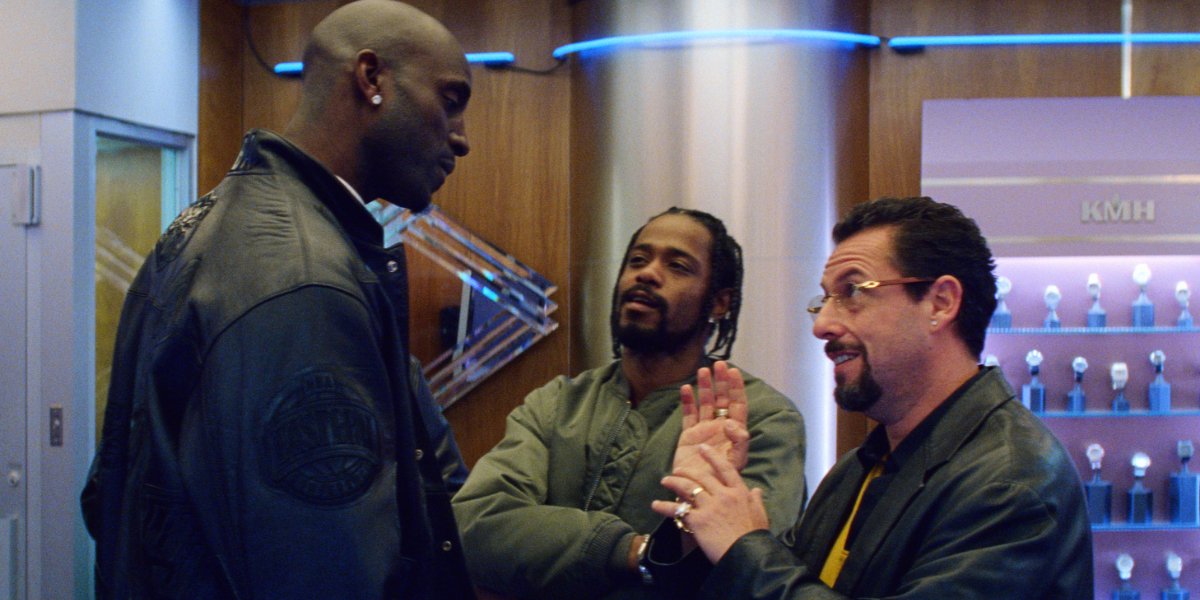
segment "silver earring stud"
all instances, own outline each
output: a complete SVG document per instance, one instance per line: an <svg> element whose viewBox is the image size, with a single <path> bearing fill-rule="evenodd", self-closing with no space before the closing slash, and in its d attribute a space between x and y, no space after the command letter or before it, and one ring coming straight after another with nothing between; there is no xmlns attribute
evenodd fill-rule
<svg viewBox="0 0 1200 600"><path fill-rule="evenodd" d="M377 105L375 106L381 105L383 100L381 95L377 94L376 94L371 97L371 100L372 104Z"/></svg>
<svg viewBox="0 0 1200 600"><path fill-rule="evenodd" d="M938 321L936 320L931 320L930 322L931 326L935 327L938 325Z"/></svg>

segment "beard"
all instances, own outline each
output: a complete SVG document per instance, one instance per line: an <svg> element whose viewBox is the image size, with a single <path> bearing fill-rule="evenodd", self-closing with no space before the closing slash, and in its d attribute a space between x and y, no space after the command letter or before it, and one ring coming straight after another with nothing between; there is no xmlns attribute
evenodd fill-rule
<svg viewBox="0 0 1200 600"><path fill-rule="evenodd" d="M433 193L440 185L430 181L433 160L426 157L421 144L408 141L417 137L405 123L390 120L376 126L375 130L367 133L360 142L363 163L359 176L365 189L359 191L365 203L379 197L390 203L410 210L415 213L423 211L431 202ZM397 155L404 156L404 161L398 164L395 158ZM396 140L403 140L403 146Z"/></svg>
<svg viewBox="0 0 1200 600"><path fill-rule="evenodd" d="M701 311L696 320L683 330L671 331L668 326L669 303L646 286L636 285L615 298L614 306L610 316L611 335L621 346L635 353L644 354L673 355L703 333L708 324L705 314L709 311ZM621 319L621 308L636 292L649 297L650 301L649 306L658 313L659 318L655 326L646 326L630 323L622 324Z"/></svg>
<svg viewBox="0 0 1200 600"><path fill-rule="evenodd" d="M866 350L862 348L859 360L863 360L863 370L856 382L845 382L839 381L834 391L835 402L844 410L852 412L864 412L876 404L882 396L882 388L873 377ZM837 350L831 344L827 346L827 351Z"/></svg>

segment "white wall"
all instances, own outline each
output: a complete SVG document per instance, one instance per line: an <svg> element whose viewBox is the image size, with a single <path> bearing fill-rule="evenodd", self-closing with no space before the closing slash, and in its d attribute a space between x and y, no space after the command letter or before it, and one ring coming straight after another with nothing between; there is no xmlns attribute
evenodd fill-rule
<svg viewBox="0 0 1200 600"><path fill-rule="evenodd" d="M194 135L198 128L199 72L199 0L78 0L75 23L77 34L76 109L133 123Z"/></svg>
<svg viewBox="0 0 1200 600"><path fill-rule="evenodd" d="M5 275L0 283L5 293L26 299L26 389L24 394L0 395L0 402L25 402L25 460L27 561L21 574L26 599L91 597L91 544L82 524L78 498L94 448L94 255L95 135L99 127L115 135L154 140L184 149L192 146L198 128L199 0L0 0L0 163L30 163L41 167L42 222L27 229L25 277ZM64 409L64 444L52 447L48 443L49 407L54 404ZM194 153L188 153L192 185L194 189ZM0 363L0 370L22 368Z"/></svg>
<svg viewBox="0 0 1200 600"><path fill-rule="evenodd" d="M75 105L75 0L0 0L0 115L69 109Z"/></svg>
<svg viewBox="0 0 1200 600"><path fill-rule="evenodd" d="M194 135L198 131L199 65L199 0L0 0L0 115L75 109L133 123Z"/></svg>

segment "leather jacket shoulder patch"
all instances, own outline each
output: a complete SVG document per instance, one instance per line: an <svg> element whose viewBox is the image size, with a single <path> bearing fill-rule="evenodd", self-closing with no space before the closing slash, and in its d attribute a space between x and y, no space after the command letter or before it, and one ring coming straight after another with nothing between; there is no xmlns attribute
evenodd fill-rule
<svg viewBox="0 0 1200 600"><path fill-rule="evenodd" d="M300 375L271 402L260 444L260 465L264 479L272 487L308 504L327 507L343 506L363 497L381 471L381 437L378 417L354 386L346 383L339 375L328 371L310 371Z"/></svg>
<svg viewBox="0 0 1200 600"><path fill-rule="evenodd" d="M188 240L191 234L215 204L216 196L211 193L202 197L196 202L185 209L177 216L159 240L155 249L156 261L160 270L176 258Z"/></svg>

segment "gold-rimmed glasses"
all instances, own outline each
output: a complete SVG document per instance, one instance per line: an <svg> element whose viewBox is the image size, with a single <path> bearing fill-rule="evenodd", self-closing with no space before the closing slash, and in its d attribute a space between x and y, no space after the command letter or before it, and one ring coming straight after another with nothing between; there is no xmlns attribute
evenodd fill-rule
<svg viewBox="0 0 1200 600"><path fill-rule="evenodd" d="M934 282L935 278L919 277L905 277L889 280L873 280L861 282L845 282L841 284L842 290L815 296L810 300L806 309L815 321L825 305L831 300L839 307L850 309L857 308L863 297L862 290L873 289L886 286Z"/></svg>

